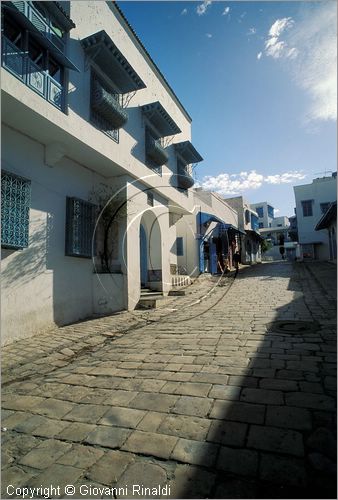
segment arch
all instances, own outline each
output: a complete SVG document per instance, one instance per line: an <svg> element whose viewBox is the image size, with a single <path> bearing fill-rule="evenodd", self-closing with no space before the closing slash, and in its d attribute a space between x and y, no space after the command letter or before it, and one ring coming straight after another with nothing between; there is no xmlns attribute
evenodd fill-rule
<svg viewBox="0 0 338 500"><path fill-rule="evenodd" d="M141 287L146 285L150 288L157 287L159 283L162 283L162 238L160 225L155 214L151 211L147 211L142 216L140 224L140 259L141 281Z"/></svg>

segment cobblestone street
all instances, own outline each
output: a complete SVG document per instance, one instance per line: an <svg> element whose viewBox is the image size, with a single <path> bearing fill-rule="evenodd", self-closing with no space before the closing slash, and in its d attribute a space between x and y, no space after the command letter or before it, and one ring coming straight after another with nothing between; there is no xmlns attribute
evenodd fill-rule
<svg viewBox="0 0 338 500"><path fill-rule="evenodd" d="M67 326L5 347L2 352L2 498L21 498L14 493L15 488L60 486L59 492L51 498L112 498L103 489L115 487L115 498L150 497L132 492L133 485L162 488L157 498L336 498L336 423L336 268L330 263L307 263L274 262L242 268L236 278L229 276L221 280L203 277L189 288L185 297L170 298L158 310L124 313ZM75 485L75 494L66 496L65 485Z"/></svg>

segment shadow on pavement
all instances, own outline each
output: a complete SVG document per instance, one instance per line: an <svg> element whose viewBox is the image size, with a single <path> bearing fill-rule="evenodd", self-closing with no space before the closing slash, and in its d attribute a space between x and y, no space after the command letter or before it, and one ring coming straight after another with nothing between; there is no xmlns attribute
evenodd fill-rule
<svg viewBox="0 0 338 500"><path fill-rule="evenodd" d="M213 386L213 393L208 396L217 398L209 416L212 422L207 438L208 442L221 445L216 460L217 475L211 498L336 498L336 429L335 420L336 398L336 308L333 299L336 288L335 274L329 264L286 263L271 263L260 266L259 287L263 287L269 301L264 310L258 308L252 319L251 330L244 343L246 354L250 359L248 366L239 370L234 363L229 363L229 369L222 370L228 378L228 385ZM290 301L274 309L279 297L274 297L273 283L277 276L288 281L288 290L293 293ZM254 288L247 304L241 303L239 296L238 315L239 321L251 312L256 299ZM181 498L196 498L196 489L191 486L201 481L199 472L180 493ZM257 277L257 266L241 271L236 279L250 281L250 277ZM226 348L229 329L225 328L222 342ZM200 462L207 462L205 456Z"/></svg>

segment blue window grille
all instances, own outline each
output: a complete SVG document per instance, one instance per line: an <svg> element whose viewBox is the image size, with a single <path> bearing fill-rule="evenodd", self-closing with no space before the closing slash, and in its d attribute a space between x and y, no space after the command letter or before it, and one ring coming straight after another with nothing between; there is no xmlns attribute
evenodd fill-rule
<svg viewBox="0 0 338 500"><path fill-rule="evenodd" d="M176 255L178 256L182 256L184 255L183 248L183 238L181 237L177 237L176 240Z"/></svg>
<svg viewBox="0 0 338 500"><path fill-rule="evenodd" d="M258 218L257 216L251 213L251 226L253 230L257 231L259 229L259 225Z"/></svg>
<svg viewBox="0 0 338 500"><path fill-rule="evenodd" d="M2 183L1 188L1 244L3 248L20 249L28 247L29 237L29 216L31 193L31 181L22 177L13 174L2 170L1 179Z"/></svg>
<svg viewBox="0 0 338 500"><path fill-rule="evenodd" d="M72 197L67 197L66 214L66 255L70 256L87 258L91 258L93 254L93 240L95 225L97 209L96 205L80 199Z"/></svg>
<svg viewBox="0 0 338 500"><path fill-rule="evenodd" d="M259 218L263 218L264 216L263 207L255 207L255 211L257 212Z"/></svg>

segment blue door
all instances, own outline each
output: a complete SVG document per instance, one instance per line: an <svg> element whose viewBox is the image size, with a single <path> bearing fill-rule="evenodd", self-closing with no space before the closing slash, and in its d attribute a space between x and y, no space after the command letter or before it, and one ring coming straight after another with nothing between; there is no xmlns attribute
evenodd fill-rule
<svg viewBox="0 0 338 500"><path fill-rule="evenodd" d="M141 286L145 286L148 280L147 277L148 272L147 259L147 239L146 232L142 224L140 226L140 272Z"/></svg>

